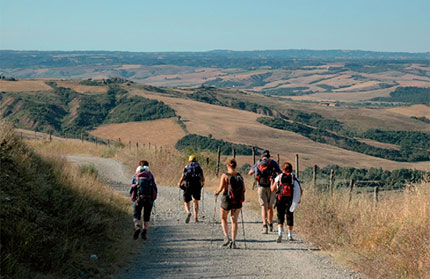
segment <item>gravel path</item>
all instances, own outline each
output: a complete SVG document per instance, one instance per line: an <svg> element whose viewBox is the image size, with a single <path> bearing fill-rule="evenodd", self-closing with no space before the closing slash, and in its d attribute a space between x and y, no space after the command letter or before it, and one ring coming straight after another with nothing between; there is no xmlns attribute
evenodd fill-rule
<svg viewBox="0 0 430 279"><path fill-rule="evenodd" d="M177 187L159 187L159 195L152 217L152 225L148 232L148 240L144 241L139 239L137 256L130 264L129 268L117 276L122 279L141 278L221 278L225 277L234 278L365 278L364 276L338 267L329 257L321 254L318 249L301 240L300 236L295 235L296 241L290 242L284 240L279 244L275 243L277 232L273 232L266 235L261 234L261 226L259 216L254 212L245 208L243 212L247 250L243 235L242 224L239 224L238 245L240 249L232 250L220 247L223 237L219 220L219 199L216 207L215 222L214 217L215 200L212 193L204 192L204 209L200 217L201 222L185 224L185 214L182 201ZM91 157L75 156L68 156L68 160L74 163L85 164L94 164L98 169L101 176L116 189L122 191L128 189L128 185L131 175L122 164L114 160Z"/></svg>

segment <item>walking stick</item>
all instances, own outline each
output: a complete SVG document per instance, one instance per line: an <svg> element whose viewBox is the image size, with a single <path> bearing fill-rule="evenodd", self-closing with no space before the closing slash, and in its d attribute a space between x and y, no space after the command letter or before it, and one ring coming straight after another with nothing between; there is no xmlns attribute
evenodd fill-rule
<svg viewBox="0 0 430 279"><path fill-rule="evenodd" d="M212 238L214 238L213 233L214 235L214 229L216 221L216 208L218 195L216 195L215 198L214 209L214 213L212 222L213 224L211 230L211 242L210 244L212 245L214 239Z"/></svg>
<svg viewBox="0 0 430 279"><path fill-rule="evenodd" d="M205 191L202 186L202 213L204 213L204 195Z"/></svg>
<svg viewBox="0 0 430 279"><path fill-rule="evenodd" d="M244 241L245 249L247 249L246 243L245 230L244 222L243 217L243 211L241 208L241 214L242 224L242 228Z"/></svg>

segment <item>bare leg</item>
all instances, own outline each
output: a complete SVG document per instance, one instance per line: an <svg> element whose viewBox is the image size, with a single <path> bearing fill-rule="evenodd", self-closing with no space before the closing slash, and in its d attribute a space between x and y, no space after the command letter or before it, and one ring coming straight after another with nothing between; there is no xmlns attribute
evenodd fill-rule
<svg viewBox="0 0 430 279"><path fill-rule="evenodd" d="M194 210L194 219L198 219L198 211L199 207L198 200L193 200Z"/></svg>
<svg viewBox="0 0 430 279"><path fill-rule="evenodd" d="M234 242L236 238L238 230L238 217L241 210L242 209L232 209L231 215L232 231L232 241Z"/></svg>
<svg viewBox="0 0 430 279"><path fill-rule="evenodd" d="M229 211L227 211L221 208L220 211L221 221L222 231L223 229L224 236L228 236L228 227L227 218Z"/></svg>
<svg viewBox="0 0 430 279"><path fill-rule="evenodd" d="M187 213L188 215L190 212L190 203L188 202L184 202L184 206Z"/></svg>
<svg viewBox="0 0 430 279"><path fill-rule="evenodd" d="M149 222L146 222L145 220L144 225L144 229L147 230L149 226Z"/></svg>
<svg viewBox="0 0 430 279"><path fill-rule="evenodd" d="M263 206L265 205L261 206L261 213L263 225L266 225L267 223L267 206Z"/></svg>
<svg viewBox="0 0 430 279"><path fill-rule="evenodd" d="M267 215L268 222L269 224L273 224L273 206L269 206L268 209L268 217Z"/></svg>

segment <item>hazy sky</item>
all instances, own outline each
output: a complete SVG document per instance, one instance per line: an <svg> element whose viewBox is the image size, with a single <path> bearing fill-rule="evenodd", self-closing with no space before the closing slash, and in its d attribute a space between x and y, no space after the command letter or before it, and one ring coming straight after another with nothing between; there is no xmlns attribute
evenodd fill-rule
<svg viewBox="0 0 430 279"><path fill-rule="evenodd" d="M430 0L278 0L175 0L119 0L115 1L105 0L0 0L0 49L29 50L114 50L137 51L203 51L217 49L246 50L281 49L357 49L366 50L419 52L430 51Z"/></svg>

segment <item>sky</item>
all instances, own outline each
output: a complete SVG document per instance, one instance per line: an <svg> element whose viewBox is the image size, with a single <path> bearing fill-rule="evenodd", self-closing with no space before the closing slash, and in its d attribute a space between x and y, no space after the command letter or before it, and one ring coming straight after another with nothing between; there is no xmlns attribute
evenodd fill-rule
<svg viewBox="0 0 430 279"><path fill-rule="evenodd" d="M205 51L217 49L243 50L294 49L312 49L319 50L336 49L357 50L423 52L430 52L430 0L263 0L116 0L0 0L0 49L19 50L100 50L135 51Z"/></svg>

